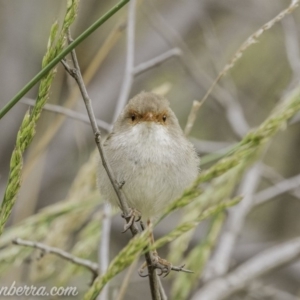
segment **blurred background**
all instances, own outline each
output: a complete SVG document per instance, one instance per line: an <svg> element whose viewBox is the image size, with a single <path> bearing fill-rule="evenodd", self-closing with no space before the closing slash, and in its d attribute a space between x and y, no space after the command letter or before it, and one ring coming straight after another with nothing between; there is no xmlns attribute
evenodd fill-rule
<svg viewBox="0 0 300 300"><path fill-rule="evenodd" d="M173 54L159 65L135 76L129 98L143 90L160 92L167 97L183 128L194 100L201 100L213 81L241 44L255 31L289 5L289 1L259 0L238 1L202 0L157 1L145 0L137 3L134 50L134 66L138 65L167 52ZM223 151L237 142L251 129L261 124L288 91L298 84L300 73L299 31L300 13L299 9L264 33L256 44L251 46L220 83L201 108L189 137L194 144L201 157L217 151ZM80 170L87 181L88 169L82 172L82 167L89 159L95 147L92 131L88 124L48 111L44 111L37 125L35 138L25 154L22 186L8 224L9 228L21 228L24 221L44 208L72 197L84 207L85 195L71 193ZM51 25L56 20L62 21L66 7L66 1L54 0L9 0L0 0L0 107L4 106L41 68L42 58L45 52ZM125 74L127 6L125 7L76 48L79 61L97 118L112 125ZM300 178L298 185L255 209L249 215L234 253L234 264L245 260L269 246L300 234ZM18 236L19 231L8 235L0 250L2 286L16 279L18 284L37 282L41 285L53 285L56 281L55 275L62 267L65 272L67 264L58 259L49 267L47 257L40 259L29 252L15 253L7 238ZM262 190L286 178L293 178L300 173L300 123L296 117L294 123L274 138L264 159L264 167L258 190ZM90 246L77 252L91 259L97 260L97 225L101 220L101 209L86 209L82 214L78 211L66 222L63 217L58 217L59 222L45 221L44 231L52 230L52 243L69 250L75 245L80 248L82 244L80 235L89 236L84 230L93 233ZM0 196L2 200L8 178L10 157L15 145L16 135L28 106L29 99L35 99L37 91L35 86L0 122ZM86 114L84 104L73 81L59 64L48 103L68 107L75 111ZM105 1L85 0L80 3L77 20L72 27L73 39L77 36L117 1ZM264 281L294 295L300 295L300 262L265 276ZM127 242L130 234L121 235L122 221L119 212L112 218L111 248L110 259L114 257ZM150 299L147 280L138 277L135 271L124 299ZM73 276L74 268L60 281L78 285L82 296L91 279L89 273L80 272ZM167 233L175 225L179 216L177 212L161 223L155 231L157 237ZM262 292L250 291L236 299L278 299ZM113 299L119 288L124 274L120 274L111 284L110 293ZM195 233L191 245L202 237L206 229L206 224L201 224ZM171 287L173 277L163 281L168 291ZM92 176L88 189L95 191L95 180ZM40 232L42 225L34 225L33 231ZM31 238L41 240L45 233ZM202 169L208 168L211 163L202 164ZM166 254L169 247L164 247L161 253ZM64 231L64 239L58 236ZM88 227L89 220L95 221ZM61 239L57 245L55 239ZM95 193L94 198L101 197ZM83 192L84 188L76 190Z"/></svg>

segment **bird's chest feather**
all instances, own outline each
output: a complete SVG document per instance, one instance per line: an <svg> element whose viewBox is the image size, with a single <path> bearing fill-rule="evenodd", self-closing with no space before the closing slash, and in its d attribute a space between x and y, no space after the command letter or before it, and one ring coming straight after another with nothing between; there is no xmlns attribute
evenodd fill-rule
<svg viewBox="0 0 300 300"><path fill-rule="evenodd" d="M140 127L138 126L133 127L132 130L118 137L116 137L114 143L117 148L121 147L122 149L123 158L124 158L135 164L144 165L148 163L167 163L171 158L174 154L172 150L175 144L172 138L164 127L160 125L146 126L141 125Z"/></svg>
<svg viewBox="0 0 300 300"><path fill-rule="evenodd" d="M144 187L154 184L161 183L165 183L170 173L176 169L176 144L165 128L163 126L154 124L154 126L136 126L132 128L132 130L115 138L112 145L113 152L115 152L118 157L114 156L114 161L118 161L118 166L116 166L116 176L120 178L117 179L132 182L133 179L136 184L140 183Z"/></svg>

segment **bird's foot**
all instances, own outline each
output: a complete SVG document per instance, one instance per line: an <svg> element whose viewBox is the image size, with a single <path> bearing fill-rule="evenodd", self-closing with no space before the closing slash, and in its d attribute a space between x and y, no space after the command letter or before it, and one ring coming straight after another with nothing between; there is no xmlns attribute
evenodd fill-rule
<svg viewBox="0 0 300 300"><path fill-rule="evenodd" d="M177 267L172 265L171 263L164 259L160 258L156 252L154 252L152 258L151 267L160 271L158 274L160 276L166 277L172 271L183 272L188 273L192 273L194 272L186 269L184 269L184 265ZM141 277L146 277L150 274L145 274L144 271L147 266L147 264L145 261L144 264L139 268L138 273Z"/></svg>
<svg viewBox="0 0 300 300"><path fill-rule="evenodd" d="M125 219L124 230L121 232L124 233L131 227L134 222L139 222L141 219L141 212L136 209L131 209L130 207L130 211L128 215L126 217L122 212L121 217Z"/></svg>

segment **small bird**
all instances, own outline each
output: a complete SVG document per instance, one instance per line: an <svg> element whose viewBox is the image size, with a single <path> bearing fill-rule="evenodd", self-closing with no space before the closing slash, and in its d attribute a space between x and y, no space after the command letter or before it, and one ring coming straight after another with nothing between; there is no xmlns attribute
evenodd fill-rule
<svg viewBox="0 0 300 300"><path fill-rule="evenodd" d="M142 92L130 100L114 124L113 129L103 144L107 159L111 167L115 180L119 183L124 183L122 188L130 208L139 211L143 220L153 219L159 215L168 204L180 196L183 192L196 178L199 172L199 166L200 160L193 146L185 137L180 127L179 123L166 98L149 92ZM119 204L116 194L101 162L98 169L98 184L103 198L114 205Z"/></svg>

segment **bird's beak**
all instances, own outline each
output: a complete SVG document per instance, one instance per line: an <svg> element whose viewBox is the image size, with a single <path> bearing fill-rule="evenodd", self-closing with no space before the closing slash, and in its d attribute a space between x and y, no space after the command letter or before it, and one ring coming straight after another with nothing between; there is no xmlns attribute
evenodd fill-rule
<svg viewBox="0 0 300 300"><path fill-rule="evenodd" d="M152 112L147 112L144 116L144 121L154 121L154 116Z"/></svg>

